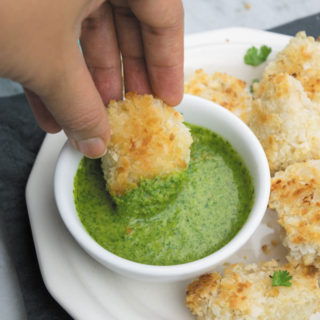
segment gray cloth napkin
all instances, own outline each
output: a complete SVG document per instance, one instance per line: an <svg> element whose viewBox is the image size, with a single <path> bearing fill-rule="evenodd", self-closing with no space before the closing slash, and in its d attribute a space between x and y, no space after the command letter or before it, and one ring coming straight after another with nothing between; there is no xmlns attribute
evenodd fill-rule
<svg viewBox="0 0 320 320"><path fill-rule="evenodd" d="M5 231L5 239L18 276L27 314L28 320L67 320L71 318L54 300L47 291L42 280L34 248L25 201L25 186L36 155L44 137L44 132L37 126L23 94L11 97L0 99L0 219ZM270 30L276 32L292 35L301 30L305 30L310 35L317 37L320 33L320 13ZM71 300L77 297L70 297Z"/></svg>
<svg viewBox="0 0 320 320"><path fill-rule="evenodd" d="M28 177L36 156L45 134L38 126L35 121L24 95L19 95L5 98L0 98L0 220L3 227L5 242L16 270L25 305L28 320L65 320L72 319L55 301L50 295L46 289L42 280L36 256L31 233L25 199L25 188Z"/></svg>

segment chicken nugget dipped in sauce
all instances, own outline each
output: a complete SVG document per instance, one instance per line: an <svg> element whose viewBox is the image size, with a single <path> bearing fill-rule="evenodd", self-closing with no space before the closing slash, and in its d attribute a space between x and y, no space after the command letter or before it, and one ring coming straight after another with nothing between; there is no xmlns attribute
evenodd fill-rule
<svg viewBox="0 0 320 320"><path fill-rule="evenodd" d="M190 157L190 147L192 143L191 131L183 124L183 116L177 111L160 100L150 95L140 95L133 93L128 93L123 101L111 101L107 109L111 130L111 136L106 155L102 159L102 167L108 190L121 211L138 211L143 214L158 211L165 207L167 202L174 198L182 184L184 177L183 172L187 168Z"/></svg>

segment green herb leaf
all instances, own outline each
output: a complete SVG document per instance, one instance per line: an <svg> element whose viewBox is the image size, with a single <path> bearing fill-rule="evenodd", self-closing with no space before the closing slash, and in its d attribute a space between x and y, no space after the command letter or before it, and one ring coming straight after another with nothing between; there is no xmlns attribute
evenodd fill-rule
<svg viewBox="0 0 320 320"><path fill-rule="evenodd" d="M292 285L290 281L292 278L292 277L287 270L282 270L284 271L278 270L280 271L275 271L272 278L272 286L282 286L289 287Z"/></svg>
<svg viewBox="0 0 320 320"><path fill-rule="evenodd" d="M250 93L253 93L254 89L253 91L253 84L259 82L259 79L256 78L252 80L250 87Z"/></svg>
<svg viewBox="0 0 320 320"><path fill-rule="evenodd" d="M271 52L272 50L271 48L266 46L267 45L262 45L259 50L255 47L254 46L248 49L245 56L244 57L244 62L249 65L256 66L257 66L264 62L267 58Z"/></svg>

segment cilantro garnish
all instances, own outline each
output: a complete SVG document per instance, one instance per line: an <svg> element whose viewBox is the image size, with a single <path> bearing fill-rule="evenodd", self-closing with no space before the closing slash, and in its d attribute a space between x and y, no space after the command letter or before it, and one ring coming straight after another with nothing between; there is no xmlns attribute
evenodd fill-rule
<svg viewBox="0 0 320 320"><path fill-rule="evenodd" d="M272 278L272 286L282 286L289 287L291 286L291 282L289 281L293 278L287 270L282 270L284 271L278 270L280 271L275 271Z"/></svg>
<svg viewBox="0 0 320 320"><path fill-rule="evenodd" d="M260 79L255 79L257 78L253 79L251 84L250 87L250 93L253 93L253 84L260 81L258 80Z"/></svg>
<svg viewBox="0 0 320 320"><path fill-rule="evenodd" d="M267 58L271 52L272 50L271 48L266 46L267 45L262 45L259 50L255 47L254 46L248 49L245 56L244 57L244 62L249 65L256 66L257 66L264 62Z"/></svg>

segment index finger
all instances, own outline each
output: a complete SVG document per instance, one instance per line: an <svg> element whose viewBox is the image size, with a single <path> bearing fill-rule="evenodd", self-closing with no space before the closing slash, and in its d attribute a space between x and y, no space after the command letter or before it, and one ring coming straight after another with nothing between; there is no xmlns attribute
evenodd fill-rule
<svg viewBox="0 0 320 320"><path fill-rule="evenodd" d="M179 0L163 0L159 1L149 0L128 0L129 4L133 12L141 23L141 29L148 72L152 90L155 94L171 105L175 105L179 103L182 98L183 92L183 77L184 49L184 14L182 2Z"/></svg>

